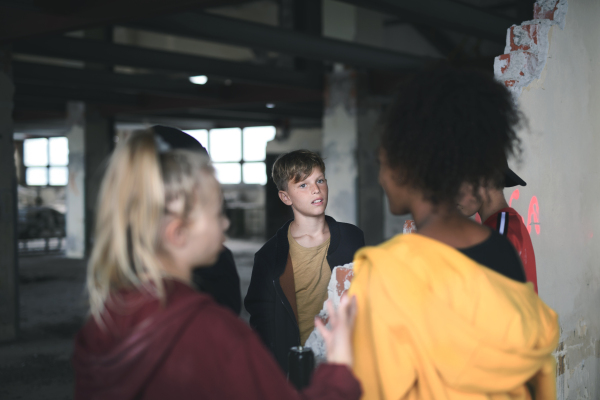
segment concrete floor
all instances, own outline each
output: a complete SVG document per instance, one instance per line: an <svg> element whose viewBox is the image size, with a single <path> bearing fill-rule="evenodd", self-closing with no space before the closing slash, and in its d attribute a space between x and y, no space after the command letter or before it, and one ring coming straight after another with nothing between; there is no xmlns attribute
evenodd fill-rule
<svg viewBox="0 0 600 400"><path fill-rule="evenodd" d="M73 337L85 319L86 312L83 288L85 277L85 262L81 260L71 260L54 254L54 256L33 256L21 257L19 261L20 321L20 335L17 341L0 344L0 399L5 400L71 399L73 391L73 373L70 362L72 351ZM233 252L240 277L242 296L246 294L251 275L254 253L262 246L263 242L255 241L229 240L226 244ZM248 315L244 309L241 317L247 321Z"/></svg>

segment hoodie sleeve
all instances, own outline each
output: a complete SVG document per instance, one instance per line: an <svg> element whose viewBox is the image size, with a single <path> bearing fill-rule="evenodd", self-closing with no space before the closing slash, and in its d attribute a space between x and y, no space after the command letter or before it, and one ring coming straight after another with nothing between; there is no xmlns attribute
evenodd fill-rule
<svg viewBox="0 0 600 400"><path fill-rule="evenodd" d="M173 349L154 374L150 383L146 388L143 398L147 400L177 399L182 400L208 399L251 400L359 400L361 393L360 384L347 366L329 364L318 368L315 372L310 386L301 392L297 391L287 380L282 370L254 332L243 322L228 310L215 304L204 308L195 316L189 327L174 345Z"/></svg>
<svg viewBox="0 0 600 400"><path fill-rule="evenodd" d="M361 387L349 368L343 365L325 364L318 367L313 376L311 385L299 393L288 381L275 361L255 335L251 334L243 342L239 342L232 351L237 355L220 368L229 374L231 381L235 380L236 384L225 387L223 394L218 398L269 400L279 400L283 399L298 400L358 400L361 395Z"/></svg>
<svg viewBox="0 0 600 400"><path fill-rule="evenodd" d="M355 295L357 300L357 312L353 340L354 362L353 371L361 383L365 394L365 399L401 399L413 386L416 379L416 369L409 331L402 325L389 326L389 322L385 317L387 312L392 312L390 303L386 305L384 287L379 284L384 277L377 273L370 260L358 254L354 261L354 275L348 295Z"/></svg>

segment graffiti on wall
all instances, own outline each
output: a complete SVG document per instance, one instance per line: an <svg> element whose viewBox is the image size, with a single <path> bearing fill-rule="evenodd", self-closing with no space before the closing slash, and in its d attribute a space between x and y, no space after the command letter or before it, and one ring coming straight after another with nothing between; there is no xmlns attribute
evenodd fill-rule
<svg viewBox="0 0 600 400"><path fill-rule="evenodd" d="M527 228L530 235L533 229L538 236L540 233L540 222L539 217L540 211L539 206L539 202L536 196L532 196L531 201L530 199L527 215L527 220L522 215L523 222ZM520 192L519 189L515 189L512 193L509 199L509 207L512 207L513 200L518 200L520 196Z"/></svg>

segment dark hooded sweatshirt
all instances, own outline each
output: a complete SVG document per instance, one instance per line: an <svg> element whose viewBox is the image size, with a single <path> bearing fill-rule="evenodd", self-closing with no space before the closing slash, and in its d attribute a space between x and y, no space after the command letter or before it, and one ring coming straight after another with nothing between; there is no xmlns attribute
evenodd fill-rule
<svg viewBox="0 0 600 400"><path fill-rule="evenodd" d="M359 399L361 392L360 385L346 366L326 364L316 370L310 386L298 394L288 382L275 361L252 331L230 311L216 304L210 296L199 293L184 283L167 280L167 306L162 306L158 300L137 290L124 291L110 300L113 305L104 314L105 328L100 327L93 319L89 319L76 337L73 359L76 380L75 387L75 399L103 399L116 400L139 399L246 399L250 400L289 399Z"/></svg>

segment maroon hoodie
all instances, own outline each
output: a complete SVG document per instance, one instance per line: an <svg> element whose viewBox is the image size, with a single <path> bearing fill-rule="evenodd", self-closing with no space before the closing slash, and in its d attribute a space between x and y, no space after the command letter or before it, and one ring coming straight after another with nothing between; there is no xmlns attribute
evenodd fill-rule
<svg viewBox="0 0 600 400"><path fill-rule="evenodd" d="M320 366L315 372L310 386L299 393L288 383L282 371L254 333L230 311L216 304L213 299L180 282L167 281L167 306L162 306L158 300L139 291L124 291L114 298L104 315L106 326L101 328L91 317L77 335L73 360L76 378L75 399L107 399L112 400L145 399L245 399L249 400L314 399L360 399L361 386L346 366L327 364Z"/></svg>

